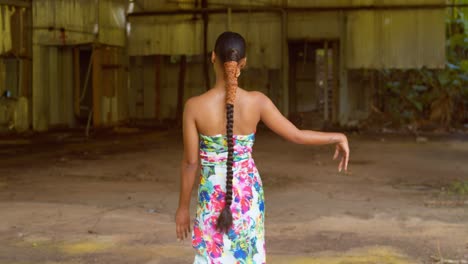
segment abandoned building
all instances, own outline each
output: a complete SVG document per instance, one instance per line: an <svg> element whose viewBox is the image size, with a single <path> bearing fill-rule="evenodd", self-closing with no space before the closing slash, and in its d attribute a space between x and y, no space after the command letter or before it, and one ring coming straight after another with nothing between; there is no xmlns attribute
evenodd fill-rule
<svg viewBox="0 0 468 264"><path fill-rule="evenodd" d="M236 5L231 5L231 1L188 0L184 1L120 0L34 0L4 1L0 2L0 93L4 95L0 103L0 126L3 131L45 131L56 128L97 127L111 126L131 120L145 120L154 123L179 119L185 99L209 89L214 80L209 55L215 39L221 32L229 30L241 33L248 42L248 67L241 76L241 86L248 90L258 90L268 95L285 115L291 118L300 114L303 127L319 127L325 122L344 125L355 120L366 118L375 96L375 91L381 83L375 71L383 69L445 68L445 0L402 0L398 1L376 0L361 1L353 0L302 1L298 0L236 1Z"/></svg>

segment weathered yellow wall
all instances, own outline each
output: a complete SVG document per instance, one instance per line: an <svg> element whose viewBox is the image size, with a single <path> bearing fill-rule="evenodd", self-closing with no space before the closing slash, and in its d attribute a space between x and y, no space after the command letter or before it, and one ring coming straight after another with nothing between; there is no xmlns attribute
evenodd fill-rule
<svg viewBox="0 0 468 264"><path fill-rule="evenodd" d="M152 55L156 54L167 55L198 55L203 53L203 28L201 20L193 21L185 16L174 16L176 17L144 18L131 18L131 30L129 40L129 54L133 56ZM267 14L233 14L231 21L231 30L238 32L244 36L248 44L248 57L250 66L258 68L274 68L279 69L281 66L281 21L279 15L269 13ZM220 33L227 30L227 16L223 14L210 15L210 22L208 32L208 49L212 50L216 39Z"/></svg>
<svg viewBox="0 0 468 264"><path fill-rule="evenodd" d="M66 44L74 44L89 43L95 41L101 43L110 45L125 46L125 13L127 9L127 1L123 0L104 0L98 1L99 5L93 0L73 0L65 1L43 0L33 1L34 43L59 45L63 43L61 39L60 28L64 28L66 32ZM55 27L57 30L49 31L49 27ZM96 32L98 34L96 40Z"/></svg>
<svg viewBox="0 0 468 264"><path fill-rule="evenodd" d="M445 9L400 10L366 10L314 12L292 12L287 15L287 39L292 40L340 39L346 48L346 68L417 68L425 66L431 68L443 68L445 61ZM146 55L159 54L172 55L181 54L194 55L203 53L203 31L201 19L194 20L192 15L131 18L131 29L129 41L129 55ZM231 26L230 30L237 31L245 37L249 45L248 54L250 66L259 68L281 69L282 21L280 13L263 13L241 14L235 13L229 21L227 14L210 15L208 34L208 47L211 51L216 37ZM289 1L289 6L334 6L382 4L442 4L443 0L383 1L364 0L358 1L330 1ZM346 34L346 42L342 33L344 27Z"/></svg>
<svg viewBox="0 0 468 264"><path fill-rule="evenodd" d="M440 68L445 66L445 10L440 10L364 11L350 12L347 17L348 28L347 65L348 68L417 68L425 66L431 68Z"/></svg>
<svg viewBox="0 0 468 264"><path fill-rule="evenodd" d="M75 120L73 107L74 103L73 86L73 72L72 45L87 44L96 43L122 47L126 45L125 27L126 23L125 15L128 2L124 0L100 0L98 6L94 0L72 0L66 1L38 0L32 2L33 38L33 50L32 59L33 63L32 102L32 122L34 130L43 131L55 126L63 126L74 127ZM120 86L115 86L111 96L102 96L99 100L102 124L115 123L127 117L128 110L123 108L126 104L125 99L127 95L126 79L123 69L119 75ZM65 41L64 41L59 28L65 28ZM100 89L106 90L104 82ZM122 59L117 62L123 64L124 60ZM50 26L54 30L49 30Z"/></svg>
<svg viewBox="0 0 468 264"><path fill-rule="evenodd" d="M12 48L12 39L10 21L11 17L14 13L14 9L15 8L4 5L0 5L0 54L5 53L11 50Z"/></svg>

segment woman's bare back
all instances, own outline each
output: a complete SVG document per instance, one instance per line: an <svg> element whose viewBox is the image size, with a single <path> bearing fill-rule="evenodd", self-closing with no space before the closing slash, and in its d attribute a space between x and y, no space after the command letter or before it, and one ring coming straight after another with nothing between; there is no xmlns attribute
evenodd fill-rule
<svg viewBox="0 0 468 264"><path fill-rule="evenodd" d="M204 135L209 135L226 134L226 109L225 88L214 88L198 96L191 98L192 102L193 115L198 132ZM237 87L236 98L234 105L234 121L233 134L238 135L247 135L255 132L257 125L260 120L260 109L259 104L261 95L256 91L251 92Z"/></svg>

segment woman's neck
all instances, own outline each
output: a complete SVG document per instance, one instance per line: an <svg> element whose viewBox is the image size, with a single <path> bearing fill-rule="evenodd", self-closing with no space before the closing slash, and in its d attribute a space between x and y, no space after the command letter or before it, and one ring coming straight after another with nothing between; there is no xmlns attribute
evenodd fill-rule
<svg viewBox="0 0 468 264"><path fill-rule="evenodd" d="M216 80L215 85L214 83L213 89L217 89L215 88L221 89L225 89L225 82L223 78L217 77Z"/></svg>

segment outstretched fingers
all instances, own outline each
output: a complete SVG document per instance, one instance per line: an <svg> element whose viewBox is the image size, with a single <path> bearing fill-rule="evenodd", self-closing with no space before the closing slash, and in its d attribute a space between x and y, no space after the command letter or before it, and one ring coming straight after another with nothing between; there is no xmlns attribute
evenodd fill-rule
<svg viewBox="0 0 468 264"><path fill-rule="evenodd" d="M179 224L176 226L176 230L177 240L180 241L190 237L191 233L191 231L190 224Z"/></svg>
<svg viewBox="0 0 468 264"><path fill-rule="evenodd" d="M343 168L344 161L344 157L342 157L338 166L338 171L341 172Z"/></svg>
<svg viewBox="0 0 468 264"><path fill-rule="evenodd" d="M343 146L342 146L338 144L336 147L335 153L333 158L334 160L339 156L341 156L340 162L338 166L338 170L340 173L343 169L347 172L348 165L349 159L349 149L347 145Z"/></svg>
<svg viewBox="0 0 468 264"><path fill-rule="evenodd" d="M349 151L350 150L346 151L344 159L344 169L347 173L347 169L349 160Z"/></svg>
<svg viewBox="0 0 468 264"><path fill-rule="evenodd" d="M186 225L188 226L185 226L184 230L185 238L188 238L190 234L190 225Z"/></svg>
<svg viewBox="0 0 468 264"><path fill-rule="evenodd" d="M182 240L182 236L181 227L180 225L176 225L176 230L177 240L180 241Z"/></svg>
<svg viewBox="0 0 468 264"><path fill-rule="evenodd" d="M339 152L339 148L337 144L336 146L335 149L334 157L333 155L333 160L336 160L338 158L340 150Z"/></svg>

